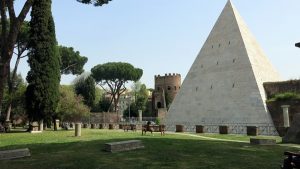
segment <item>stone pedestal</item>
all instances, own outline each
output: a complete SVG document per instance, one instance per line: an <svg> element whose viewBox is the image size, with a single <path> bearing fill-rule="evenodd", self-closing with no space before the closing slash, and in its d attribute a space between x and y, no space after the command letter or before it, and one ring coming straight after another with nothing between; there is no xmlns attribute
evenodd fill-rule
<svg viewBox="0 0 300 169"><path fill-rule="evenodd" d="M56 126L53 126L57 129L59 129L59 122L61 122L57 119L56 121L55 119L55 124L54 125Z"/></svg>
<svg viewBox="0 0 300 169"><path fill-rule="evenodd" d="M228 134L228 126L219 126L219 133L222 134Z"/></svg>
<svg viewBox="0 0 300 169"><path fill-rule="evenodd" d="M247 126L247 135L250 136L257 136L258 134L258 127L256 126Z"/></svg>
<svg viewBox="0 0 300 169"><path fill-rule="evenodd" d="M287 105L282 105L281 108L283 109L283 113L284 127L290 127L289 112L289 107L291 106Z"/></svg>
<svg viewBox="0 0 300 169"><path fill-rule="evenodd" d="M176 125L176 132L184 132L184 126L182 125Z"/></svg>
<svg viewBox="0 0 300 169"><path fill-rule="evenodd" d="M75 126L75 137L77 137L81 136L81 123L76 123Z"/></svg>
<svg viewBox="0 0 300 169"><path fill-rule="evenodd" d="M142 110L138 110L139 116L139 122L142 122Z"/></svg>
<svg viewBox="0 0 300 169"><path fill-rule="evenodd" d="M44 128L43 121L42 119L39 123L38 129L39 131L43 131Z"/></svg>
<svg viewBox="0 0 300 169"><path fill-rule="evenodd" d="M200 125L196 125L196 133L204 133L204 126Z"/></svg>
<svg viewBox="0 0 300 169"><path fill-rule="evenodd" d="M39 126L38 122L32 122L31 125L31 131L39 131Z"/></svg>

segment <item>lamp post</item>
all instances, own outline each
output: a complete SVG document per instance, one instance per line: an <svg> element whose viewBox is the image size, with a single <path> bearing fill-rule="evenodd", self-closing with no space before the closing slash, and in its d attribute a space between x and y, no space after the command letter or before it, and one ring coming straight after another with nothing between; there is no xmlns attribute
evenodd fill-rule
<svg viewBox="0 0 300 169"><path fill-rule="evenodd" d="M299 48L300 48L300 42L298 43L296 43L295 46Z"/></svg>

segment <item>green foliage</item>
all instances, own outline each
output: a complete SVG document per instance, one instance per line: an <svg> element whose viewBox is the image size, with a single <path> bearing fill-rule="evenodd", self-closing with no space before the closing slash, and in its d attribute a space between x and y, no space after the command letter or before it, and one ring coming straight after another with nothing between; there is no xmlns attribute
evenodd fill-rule
<svg viewBox="0 0 300 169"><path fill-rule="evenodd" d="M14 91L13 93L9 93L8 86L6 86L4 92L4 96L3 103L2 112L6 112L10 102L12 107L12 108L11 112L13 117L25 117L26 110L25 109L25 95L26 87L27 87L23 80L21 75L20 74L16 76L15 81L15 85L13 89Z"/></svg>
<svg viewBox="0 0 300 169"><path fill-rule="evenodd" d="M280 93L275 95L275 96L268 100L269 101L283 101L296 100L300 100L300 94L292 92L287 92L285 93Z"/></svg>
<svg viewBox="0 0 300 169"><path fill-rule="evenodd" d="M126 91L125 83L129 81L138 81L141 77L144 71L138 68L134 68L131 64L127 63L119 62L108 62L110 63L101 64L97 65L91 69L92 75L98 85L99 84L105 91L105 86L106 86L110 89L106 92L112 95L112 97L114 104L114 111L116 111L120 95Z"/></svg>
<svg viewBox="0 0 300 169"><path fill-rule="evenodd" d="M93 108L94 103L95 99L95 92L96 88L95 86L95 82L93 78L94 77L89 76L85 77L86 76L82 76L75 82L74 87L75 85L75 91L77 95L81 95L84 99L84 103L91 108Z"/></svg>
<svg viewBox="0 0 300 169"><path fill-rule="evenodd" d="M79 51L74 51L74 49L72 47L58 46L59 52L60 58L61 56L61 62L62 60L60 71L61 69L61 74L69 74L78 75L84 72L83 66L85 65L88 60L88 58L83 56L81 56Z"/></svg>
<svg viewBox="0 0 300 169"><path fill-rule="evenodd" d="M130 117L138 117L138 110L139 110L135 103L131 103L130 106ZM128 106L126 110L124 110L123 115L125 117L129 117L129 108Z"/></svg>
<svg viewBox="0 0 300 169"><path fill-rule="evenodd" d="M82 118L90 116L89 115L90 109L83 103L83 99L82 96L77 96L74 91L72 87L68 86L61 86L60 89L60 99L57 110L57 114L60 119L64 121L69 121L76 122L81 120Z"/></svg>
<svg viewBox="0 0 300 169"><path fill-rule="evenodd" d="M161 119L157 118L156 117L155 124L160 125L160 120Z"/></svg>
<svg viewBox="0 0 300 169"><path fill-rule="evenodd" d="M29 55L28 62L31 68L27 76L27 80L29 84L27 88L26 95L26 106L28 115L30 121L38 121L44 119L49 119L56 114L55 113L59 100L59 93L60 71L60 60L57 49L57 43L55 35L55 29L54 22L52 17L51 8L51 0L40 0L38 1L34 1L32 6L30 26L30 38L28 46L29 46Z"/></svg>
<svg viewBox="0 0 300 169"><path fill-rule="evenodd" d="M79 2L86 4L94 4L96 6L102 6L104 4L110 3L108 2L112 0L76 0Z"/></svg>
<svg viewBox="0 0 300 169"><path fill-rule="evenodd" d="M100 100L99 99L98 105L97 103L93 111L96 112L108 112L110 111L111 103L110 99L104 98Z"/></svg>

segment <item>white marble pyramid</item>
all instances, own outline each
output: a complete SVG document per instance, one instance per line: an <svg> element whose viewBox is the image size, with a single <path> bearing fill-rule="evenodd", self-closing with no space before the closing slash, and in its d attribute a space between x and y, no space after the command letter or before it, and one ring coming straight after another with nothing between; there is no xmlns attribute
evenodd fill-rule
<svg viewBox="0 0 300 169"><path fill-rule="evenodd" d="M210 34L194 62L187 75L178 94L175 98L167 114L165 123L170 126L177 124L194 126L195 125L204 125L251 126L273 126L273 123L265 103L266 98L263 83L277 81L281 80L279 74L277 73L249 30L236 9L230 1L228 1Z"/></svg>

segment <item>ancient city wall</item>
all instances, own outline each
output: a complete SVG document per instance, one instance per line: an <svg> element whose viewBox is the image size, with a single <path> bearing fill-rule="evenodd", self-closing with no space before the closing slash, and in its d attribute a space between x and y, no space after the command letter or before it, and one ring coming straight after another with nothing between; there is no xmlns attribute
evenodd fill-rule
<svg viewBox="0 0 300 169"><path fill-rule="evenodd" d="M263 84L265 89L266 93L268 99L275 95L279 93L292 92L300 93L300 80L288 80L290 81L274 82L268 82Z"/></svg>

